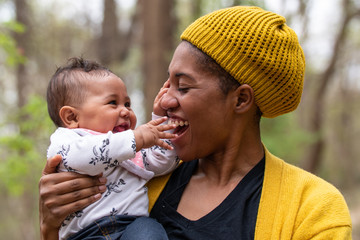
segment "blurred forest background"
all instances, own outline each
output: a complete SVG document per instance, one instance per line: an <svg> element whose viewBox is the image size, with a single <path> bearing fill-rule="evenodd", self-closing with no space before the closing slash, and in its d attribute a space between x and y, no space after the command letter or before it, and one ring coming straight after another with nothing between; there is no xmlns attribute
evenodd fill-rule
<svg viewBox="0 0 360 240"><path fill-rule="evenodd" d="M145 122L150 114L154 96L167 78L167 68L174 49L179 42L180 34L188 24L198 17L217 9L234 5L256 5L285 16L288 24L297 32L306 56L306 72L304 92L300 107L294 113L273 119L262 119L262 134L265 145L274 153L287 161L304 168L329 181L341 190L350 208L354 227L353 239L360 239L360 146L360 89L360 1L354 0L161 0L0 0L0 192L0 239L39 239L38 214L38 183L44 164L49 137L54 127L48 116L44 98L48 81L56 69L72 56L80 56L93 59L109 67L125 81L132 99L139 123Z"/></svg>

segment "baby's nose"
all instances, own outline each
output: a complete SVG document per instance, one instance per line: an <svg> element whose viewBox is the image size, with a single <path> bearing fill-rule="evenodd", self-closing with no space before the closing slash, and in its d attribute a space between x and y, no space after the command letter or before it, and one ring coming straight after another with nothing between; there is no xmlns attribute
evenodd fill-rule
<svg viewBox="0 0 360 240"><path fill-rule="evenodd" d="M129 111L126 107L122 107L120 110L120 116L123 117L128 117L129 115Z"/></svg>

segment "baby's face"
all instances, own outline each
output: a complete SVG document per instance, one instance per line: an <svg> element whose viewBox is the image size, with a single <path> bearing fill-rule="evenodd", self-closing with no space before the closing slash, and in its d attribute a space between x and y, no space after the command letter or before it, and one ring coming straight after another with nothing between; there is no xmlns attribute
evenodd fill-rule
<svg viewBox="0 0 360 240"><path fill-rule="evenodd" d="M84 128L103 133L110 131L115 133L135 128L137 120L135 114L131 108L131 102L124 83L120 78L113 74L110 74L106 76L91 76L95 79L91 79L90 84L87 84L83 89L87 91L85 99L81 107L78 108L78 118L79 128Z"/></svg>

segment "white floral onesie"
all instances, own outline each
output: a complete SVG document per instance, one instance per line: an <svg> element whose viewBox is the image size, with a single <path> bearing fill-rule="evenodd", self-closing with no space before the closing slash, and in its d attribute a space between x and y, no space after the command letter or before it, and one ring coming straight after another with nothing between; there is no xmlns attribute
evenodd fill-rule
<svg viewBox="0 0 360 240"><path fill-rule="evenodd" d="M75 129L59 128L50 136L51 144L48 149L47 156L49 158L57 154L61 155L63 159L57 171L72 171L93 176L102 173L107 179L107 189L100 200L94 203L82 210L68 216L63 223L59 233L60 240L66 238L82 229L94 221L106 216L121 215L148 216L148 202L146 182L155 175L163 175L175 169L179 162L179 160L174 150L169 150L156 146L136 152L135 138L132 130L116 133L109 132L105 134L101 134L85 129ZM172 144L168 139L167 143Z"/></svg>

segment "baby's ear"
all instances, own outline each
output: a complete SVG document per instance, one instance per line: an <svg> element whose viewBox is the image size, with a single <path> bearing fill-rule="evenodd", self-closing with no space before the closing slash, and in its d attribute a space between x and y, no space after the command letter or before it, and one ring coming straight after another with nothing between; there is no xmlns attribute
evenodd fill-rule
<svg viewBox="0 0 360 240"><path fill-rule="evenodd" d="M76 108L69 106L64 106L60 109L59 114L61 119L66 128L72 128L70 129L77 128L78 128L78 112Z"/></svg>

